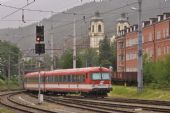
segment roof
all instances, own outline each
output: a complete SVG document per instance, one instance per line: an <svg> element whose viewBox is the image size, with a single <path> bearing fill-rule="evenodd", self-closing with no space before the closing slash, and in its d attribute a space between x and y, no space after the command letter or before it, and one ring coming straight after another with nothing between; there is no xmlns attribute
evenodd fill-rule
<svg viewBox="0 0 170 113"><path fill-rule="evenodd" d="M89 67L85 68L81 68L69 69L62 69L50 71L42 71L40 72L41 76L47 75L45 76L54 75L59 75L74 74L81 74L85 73L83 74L90 72L102 71L105 72L110 72L110 70L106 68L102 67ZM28 76L26 77L34 76L38 76L39 74L39 72L32 72L34 73L29 73L24 76Z"/></svg>

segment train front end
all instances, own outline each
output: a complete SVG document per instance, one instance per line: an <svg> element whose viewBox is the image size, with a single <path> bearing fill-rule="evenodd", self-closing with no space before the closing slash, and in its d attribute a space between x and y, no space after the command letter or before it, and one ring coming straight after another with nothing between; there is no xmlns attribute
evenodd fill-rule
<svg viewBox="0 0 170 113"><path fill-rule="evenodd" d="M110 69L104 68L100 67L102 68L98 68L98 70L93 71L89 73L89 84L91 84L92 88L90 92L89 91L89 95L95 95L103 97L107 96L107 92L108 93L112 90L111 77L111 73Z"/></svg>

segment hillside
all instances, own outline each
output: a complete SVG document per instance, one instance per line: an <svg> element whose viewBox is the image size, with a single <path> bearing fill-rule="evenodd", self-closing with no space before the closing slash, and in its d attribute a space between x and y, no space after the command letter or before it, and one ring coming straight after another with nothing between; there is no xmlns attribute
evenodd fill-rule
<svg viewBox="0 0 170 113"><path fill-rule="evenodd" d="M115 29L115 24L118 18L120 18L120 14L123 12L127 13L127 15L131 24L136 24L138 15L137 16L137 11L134 11L130 9L131 6L126 4L132 4L130 3L134 2L138 0L106 0L100 3L90 2L92 3L87 3L81 6L75 7L66 11L70 13L75 12L79 14L76 16L76 20L78 20L82 19L81 21L76 21L76 26L77 38L85 38L87 37L90 18L94 13L94 12L98 10L98 11L102 12L102 17L104 18L106 35L110 36L114 34L113 33ZM50 48L50 32L54 33L54 48L58 48L63 49L63 45L64 39L69 38L73 33L73 15L59 13L54 15L50 18L43 19L41 22L45 27L45 36L46 48ZM35 26L38 24L36 23L33 24L25 27L14 29L9 28L7 29L1 29L0 32L0 40L9 40L16 44L23 50L33 49L34 48L35 38ZM162 0L143 0L143 20L152 17L156 17L156 15L161 14L161 13L170 11L170 7L167 7L170 5L170 1L167 1L166 3ZM49 30L51 29L51 23L54 27L53 31ZM85 21L83 21L83 16L87 16ZM118 10L119 7L125 6L126 5L127 6ZM136 3L133 7L137 7Z"/></svg>

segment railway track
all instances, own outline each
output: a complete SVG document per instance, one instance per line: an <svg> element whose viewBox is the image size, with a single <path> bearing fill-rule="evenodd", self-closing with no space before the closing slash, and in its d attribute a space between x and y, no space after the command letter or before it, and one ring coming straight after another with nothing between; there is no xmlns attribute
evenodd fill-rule
<svg viewBox="0 0 170 113"><path fill-rule="evenodd" d="M121 109L123 108L116 108L112 106L106 106L102 104L104 103L94 104L90 103L92 102L87 102L79 100L71 99L60 98L56 97L48 96L44 96L44 98L47 102L48 101L52 103L59 104L66 106L78 108L87 110L101 113L134 113L135 111L131 109L127 108ZM38 97L36 96L31 94L31 96L35 97L36 98Z"/></svg>
<svg viewBox="0 0 170 113"><path fill-rule="evenodd" d="M135 111L127 109L118 108L114 108L109 106L104 106L101 104L102 105L92 104L88 102L77 101L76 99L76 102L73 98L72 100L70 99L61 98L49 96L44 96L44 99L49 102L57 104L60 104L66 106L77 108L87 110L96 112L101 113L134 113ZM37 96L32 94L28 94L31 96L37 98Z"/></svg>
<svg viewBox="0 0 170 113"><path fill-rule="evenodd" d="M0 96L0 104L6 107L16 111L18 113L56 113L56 112L43 109L37 108L22 104L18 102L13 100L12 97L15 96L15 95L20 93L24 91L16 91L18 92L13 92L2 94Z"/></svg>
<svg viewBox="0 0 170 113"><path fill-rule="evenodd" d="M149 112L170 113L170 106L168 101L157 101L147 100L129 99L123 99L105 98L106 99L99 98L101 99L95 98L85 98L72 96L68 97L64 97L48 96L43 96L46 98L44 99L53 103L60 104L67 106L79 108L93 111L105 113L121 112L126 113L131 113L138 112L135 110L141 110L141 112L147 113Z"/></svg>
<svg viewBox="0 0 170 113"><path fill-rule="evenodd" d="M112 112L117 113L115 112L121 113L119 112L123 113L121 112L126 113L134 113L134 111L127 109L118 108L114 108L111 106L103 106L103 104L93 104L88 102L80 101L75 100L77 101L73 100L75 99L71 100L63 99L59 99L47 97L44 99L53 103L60 104L67 106L72 107L83 109L97 112L102 113L114 113Z"/></svg>
<svg viewBox="0 0 170 113"><path fill-rule="evenodd" d="M170 113L170 101L163 101L151 100L147 100L133 99L129 99L113 98L90 98L86 99L88 98L78 97L70 96L65 98L65 99L70 100L78 101L76 100L84 101L88 102L92 104L96 104L95 105L100 103L101 104L102 102L102 105L107 106L117 107L128 108L137 109L135 108L140 108L147 111L164 112Z"/></svg>
<svg viewBox="0 0 170 113"><path fill-rule="evenodd" d="M99 112L111 113L115 112L119 112L130 113L135 112L140 109L141 111L148 112L160 112L169 113L170 111L170 109L169 102L163 101L157 101L147 100L149 101L142 100L134 101L138 99L125 99L125 101L122 100L124 99L117 99L117 101L118 102L112 101L116 99L108 99L110 98L104 99L95 99L79 98L73 97L75 98L68 97L70 98L66 97L61 98L57 97L46 96L45 99L51 102L64 105L86 109ZM159 104L157 103L155 102L159 102Z"/></svg>
<svg viewBox="0 0 170 113"><path fill-rule="evenodd" d="M130 103L136 103L148 105L157 105L170 106L170 101L166 101L156 100L150 100L136 99L121 98L113 98L107 97L109 98L105 97L107 98L88 98L94 100L98 100L111 102L115 102ZM83 99L84 99L84 97L72 96L65 96L68 98Z"/></svg>

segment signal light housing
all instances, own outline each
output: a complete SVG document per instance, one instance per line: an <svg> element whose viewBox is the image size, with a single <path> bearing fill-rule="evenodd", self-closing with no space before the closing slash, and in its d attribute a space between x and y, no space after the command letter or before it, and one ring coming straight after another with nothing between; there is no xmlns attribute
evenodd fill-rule
<svg viewBox="0 0 170 113"><path fill-rule="evenodd" d="M36 40L37 42L44 41L44 26L36 26Z"/></svg>
<svg viewBox="0 0 170 113"><path fill-rule="evenodd" d="M35 53L41 55L39 54L44 54L45 52L45 44L43 44L37 43L39 44L35 44Z"/></svg>

